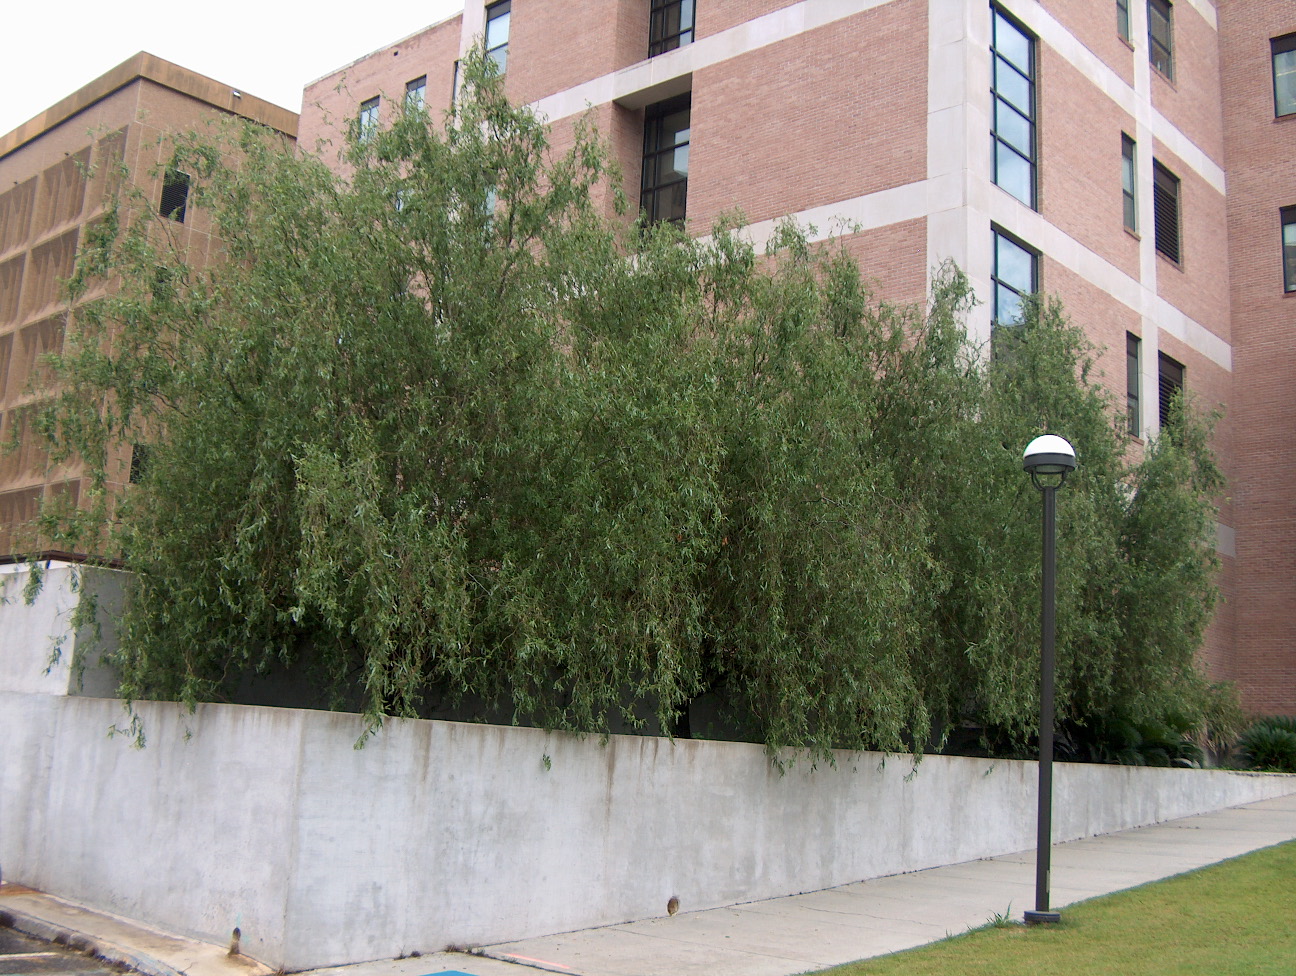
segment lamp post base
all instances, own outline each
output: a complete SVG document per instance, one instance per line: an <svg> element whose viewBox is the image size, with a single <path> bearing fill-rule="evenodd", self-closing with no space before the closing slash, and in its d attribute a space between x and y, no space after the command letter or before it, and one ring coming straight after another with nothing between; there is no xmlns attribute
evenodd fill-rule
<svg viewBox="0 0 1296 976"><path fill-rule="evenodd" d="M1024 920L1027 925L1050 924L1060 923L1061 917L1059 912L1053 911L1025 910L1024 915Z"/></svg>

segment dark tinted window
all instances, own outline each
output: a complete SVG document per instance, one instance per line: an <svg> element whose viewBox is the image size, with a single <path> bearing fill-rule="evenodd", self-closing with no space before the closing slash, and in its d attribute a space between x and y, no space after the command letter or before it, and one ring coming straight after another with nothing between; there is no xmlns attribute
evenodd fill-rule
<svg viewBox="0 0 1296 976"><path fill-rule="evenodd" d="M652 0L650 16L649 49L649 57L689 44L693 41L694 25L694 0Z"/></svg>
<svg viewBox="0 0 1296 976"><path fill-rule="evenodd" d="M1172 21L1172 5L1166 0L1148 0L1149 56L1152 66L1172 81L1174 77Z"/></svg>
<svg viewBox="0 0 1296 976"><path fill-rule="evenodd" d="M649 221L669 220L682 223L686 213L691 109L691 95L685 95L649 107L646 113L643 165L641 189L641 208Z"/></svg>
<svg viewBox="0 0 1296 976"><path fill-rule="evenodd" d="M190 179L188 175L177 170L168 169L164 178L159 209L160 214L178 222L185 222Z"/></svg>

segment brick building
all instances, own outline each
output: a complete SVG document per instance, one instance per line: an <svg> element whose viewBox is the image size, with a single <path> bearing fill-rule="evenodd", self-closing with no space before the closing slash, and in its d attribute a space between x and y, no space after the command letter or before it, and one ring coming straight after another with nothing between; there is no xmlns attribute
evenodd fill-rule
<svg viewBox="0 0 1296 976"><path fill-rule="evenodd" d="M1232 486L1221 507L1218 542L1225 599L1202 654L1212 676L1237 681L1249 709L1296 714L1296 506L1288 489L1296 468L1287 451L1296 427L1296 400L1290 395L1296 358L1296 10L1288 0L577 0L559 4L538 0L467 1L465 11L350 64L306 87L299 146L331 158L346 118L382 125L396 99L419 98L435 116L449 108L462 54L481 37L503 70L511 99L530 104L554 124L557 144L572 118L588 111L622 163L628 195L657 218L682 220L694 233L706 233L719 213L740 206L758 242L784 214L829 232L855 224L847 242L883 298L922 300L935 265L952 258L968 273L983 302L971 316L973 338L987 341L994 321L1012 319L1020 292L1055 293L1100 348L1105 383L1128 403L1131 446L1136 451L1160 429L1168 399L1180 385L1226 413L1215 445Z"/></svg>
<svg viewBox="0 0 1296 976"><path fill-rule="evenodd" d="M290 147L298 126L296 114L151 55L140 53L0 138L0 440L10 441L17 408L40 397L43 381L40 356L60 350L70 313L60 296L60 283L71 275L77 250L89 224L102 214L114 172L124 162L127 176L174 219L177 241L195 261L204 261L211 242L203 214L186 211L187 181L183 174L166 174L164 135L190 129L220 114L240 115L281 131ZM13 530L36 515L41 499L67 492L76 500L82 486L75 469L53 468L37 443L19 431L20 449L0 456L0 554L10 553L20 543ZM129 457L119 458L122 479L129 475Z"/></svg>
<svg viewBox="0 0 1296 976"><path fill-rule="evenodd" d="M1296 425L1290 389L1296 355L1296 15L1289 0L583 0L467 0L464 12L374 52L305 87L298 146L335 161L347 120L382 126L396 101L414 98L436 117L450 107L462 54L483 37L515 101L531 104L553 123L559 147L574 118L589 113L621 162L628 196L653 214L704 234L718 215L739 206L759 242L785 214L830 233L856 227L845 239L883 299L919 301L937 264L951 258L967 271L982 301L969 322L975 342L988 342L993 322L1012 320L1019 293L1041 290L1057 295L1100 348L1104 381L1128 404L1131 451L1159 432L1168 397L1180 386L1226 411L1215 443L1231 487L1221 506L1218 538L1224 599L1202 655L1212 676L1237 681L1249 709L1296 714L1296 509L1287 489L1296 465L1284 452ZM250 116L292 135L292 115L142 54L0 140L0 412L24 400L40 353L57 346L65 318L53 284L70 269L78 233L101 205L102 187L79 177L80 163L123 152L137 178L159 163L153 135L219 110ZM0 460L0 526L29 517L41 495L78 487L26 449ZM185 230L199 255L206 246L200 218Z"/></svg>

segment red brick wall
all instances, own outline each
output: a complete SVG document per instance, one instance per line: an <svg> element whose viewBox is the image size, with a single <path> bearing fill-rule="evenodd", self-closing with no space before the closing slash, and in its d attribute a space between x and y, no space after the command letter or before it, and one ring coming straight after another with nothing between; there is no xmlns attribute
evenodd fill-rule
<svg viewBox="0 0 1296 976"><path fill-rule="evenodd" d="M925 0L896 0L892 3L699 71L694 76L689 211L690 227L704 231L719 214L740 203L748 219L755 222L926 178L927 44Z"/></svg>
<svg viewBox="0 0 1296 976"><path fill-rule="evenodd" d="M842 238L843 244L858 263L863 277L875 299L898 304L923 303L926 299L927 256L926 251L927 222L924 218L897 223Z"/></svg>
<svg viewBox="0 0 1296 976"><path fill-rule="evenodd" d="M614 103L604 103L579 116L564 118L553 123L550 132L550 153L555 159L568 151L574 143L574 124L578 118L595 128L598 137L608 146L612 162L619 172L622 190L628 203L625 219L628 223L636 217L638 212L643 140L643 111L627 109ZM596 188L593 196L594 202L610 217L614 212L613 184L610 178Z"/></svg>
<svg viewBox="0 0 1296 976"><path fill-rule="evenodd" d="M1174 81L1170 81L1154 69L1152 73L1154 107L1218 164L1223 161L1223 118L1221 104L1219 45L1216 31L1189 2L1173 3L1172 23L1174 52ZM1147 40L1143 38L1138 42L1142 51L1146 52Z"/></svg>
<svg viewBox="0 0 1296 976"><path fill-rule="evenodd" d="M1185 366L1185 389L1194 397L1199 407L1205 411L1222 410L1223 416L1217 427L1214 446L1222 468L1229 480L1225 498L1221 499L1221 515L1225 524L1236 525L1233 497L1236 480L1236 446L1234 436L1235 421L1227 409L1235 384L1233 373L1192 349L1189 345L1163 331L1159 333L1160 351Z"/></svg>
<svg viewBox="0 0 1296 976"><path fill-rule="evenodd" d="M333 166L344 146L345 124L357 117L361 102L376 96L381 98L379 124L389 124L395 109L403 100L407 82L426 74L425 104L433 119L439 119L450 107L453 81L453 65L459 54L462 17L457 16L378 51L305 86L298 138L299 151L318 154L327 163Z"/></svg>
<svg viewBox="0 0 1296 976"><path fill-rule="evenodd" d="M1121 134L1136 135L1133 119L1054 50L1042 44L1039 75L1039 200L1041 211L1050 222L1134 278L1139 278L1139 240L1123 228ZM1077 120L1083 120L1084 138L1077 138Z"/></svg>
<svg viewBox="0 0 1296 976"><path fill-rule="evenodd" d="M1219 594L1214 617L1208 628L1199 657L1210 680L1214 682L1237 682L1239 662L1236 651L1239 571L1237 558L1220 553L1220 569L1217 579Z"/></svg>
<svg viewBox="0 0 1296 976"><path fill-rule="evenodd" d="M515 102L530 102L644 60L648 57L649 0L512 0L506 91Z"/></svg>
<svg viewBox="0 0 1296 976"><path fill-rule="evenodd" d="M1122 39L1117 32L1115 3L1103 0L1043 0L1042 6L1085 46L1116 72L1130 87L1134 85L1133 62L1135 55L1129 43ZM1132 5L1139 0L1131 0Z"/></svg>
<svg viewBox="0 0 1296 976"><path fill-rule="evenodd" d="M1157 142L1153 147L1154 158L1179 178L1180 240L1181 260L1178 266L1158 252L1157 271L1157 289L1160 296L1226 341L1230 338L1229 264L1226 198L1164 146ZM1153 228L1145 228L1145 232L1152 233Z"/></svg>
<svg viewBox="0 0 1296 976"><path fill-rule="evenodd" d="M696 24L696 37L704 37L716 34L750 20L794 4L798 0L701 0L697 3Z"/></svg>
<svg viewBox="0 0 1296 976"><path fill-rule="evenodd" d="M1279 208L1296 204L1296 117L1274 118L1270 38L1296 31L1296 8L1287 0L1220 0L1220 36L1229 174L1228 210L1235 373L1231 411L1235 423L1238 479L1234 494L1238 520L1237 677L1245 705L1256 712L1296 714L1296 498L1292 491L1296 470L1292 447L1296 423L1296 294L1283 293Z"/></svg>
<svg viewBox="0 0 1296 976"><path fill-rule="evenodd" d="M1140 315L1100 288L1045 256L1041 273L1041 280L1045 293L1060 299L1072 324L1082 329L1095 347L1096 374L1092 377L1109 390L1116 409L1123 414L1127 400L1126 377L1126 334L1142 335Z"/></svg>

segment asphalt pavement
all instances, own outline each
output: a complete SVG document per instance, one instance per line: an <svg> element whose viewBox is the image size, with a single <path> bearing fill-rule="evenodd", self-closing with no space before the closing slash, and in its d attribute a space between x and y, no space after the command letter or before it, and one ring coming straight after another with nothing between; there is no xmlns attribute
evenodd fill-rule
<svg viewBox="0 0 1296 976"><path fill-rule="evenodd" d="M0 976L122 976L121 968L96 957L90 952L38 939L8 928L0 928Z"/></svg>
<svg viewBox="0 0 1296 976"><path fill-rule="evenodd" d="M1025 852L881 878L799 895L476 948L468 952L442 953L317 970L310 976L525 976L539 969L578 976L790 976L921 945L986 924L999 914L1020 918L1034 903L1035 853ZM1289 796L1053 846L1051 907L1063 909L1073 903L1172 876L1296 838L1296 776ZM107 957L151 976L269 976L269 969L243 956L229 956L226 949L155 932L121 919L79 908L41 893L7 884L0 886L0 919L41 937L81 938Z"/></svg>

